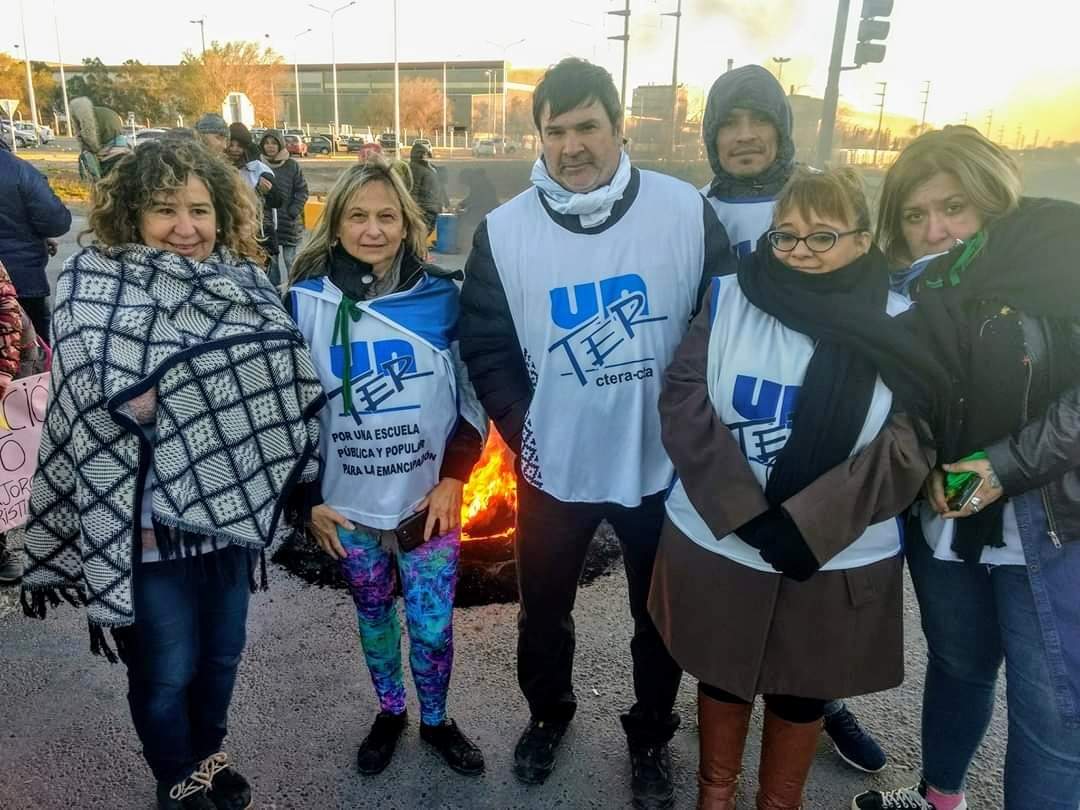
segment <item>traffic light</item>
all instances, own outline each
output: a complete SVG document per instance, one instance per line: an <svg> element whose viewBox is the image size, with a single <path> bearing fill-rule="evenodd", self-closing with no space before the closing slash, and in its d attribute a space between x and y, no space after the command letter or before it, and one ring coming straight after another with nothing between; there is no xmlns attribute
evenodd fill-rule
<svg viewBox="0 0 1080 810"><path fill-rule="evenodd" d="M856 65L860 66L867 63L881 63L884 59L886 47L881 41L887 38L891 24L886 19L893 11L893 0L863 0L854 59Z"/></svg>

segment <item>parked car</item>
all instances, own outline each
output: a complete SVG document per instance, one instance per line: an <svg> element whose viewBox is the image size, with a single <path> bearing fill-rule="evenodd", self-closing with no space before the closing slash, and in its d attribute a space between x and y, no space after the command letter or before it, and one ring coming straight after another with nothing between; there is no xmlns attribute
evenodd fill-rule
<svg viewBox="0 0 1080 810"><path fill-rule="evenodd" d="M161 138L168 130L160 128L145 128L132 133L128 133L125 138L131 148L135 148L141 143Z"/></svg>
<svg viewBox="0 0 1080 810"><path fill-rule="evenodd" d="M354 135L347 138L346 143L346 151L352 153L362 151L363 149L369 142L367 138L363 136L358 136Z"/></svg>
<svg viewBox="0 0 1080 810"><path fill-rule="evenodd" d="M298 157L306 157L308 153L308 146L299 135L291 134L286 134L284 137L286 148L290 155Z"/></svg>
<svg viewBox="0 0 1080 810"><path fill-rule="evenodd" d="M44 125L39 125L36 129L31 121L17 121L15 124L16 129L25 135L33 137L35 134L38 140L41 144L48 144L53 138L52 129Z"/></svg>
<svg viewBox="0 0 1080 810"><path fill-rule="evenodd" d="M378 136L378 141L383 150L389 152L396 152L397 148L397 138L395 133L391 132L385 132Z"/></svg>
<svg viewBox="0 0 1080 810"><path fill-rule="evenodd" d="M294 128L289 128L284 131L283 135L296 135L301 137L305 137L305 133L302 129Z"/></svg>
<svg viewBox="0 0 1080 810"><path fill-rule="evenodd" d="M309 155L319 154L328 155L332 153L333 149L331 141L327 136L321 135L313 135L306 139L307 151Z"/></svg>
<svg viewBox="0 0 1080 810"><path fill-rule="evenodd" d="M0 120L0 135L10 147L13 143L18 148L27 148L39 146L40 142L36 134L31 131L24 131L18 128L17 122L13 132L12 126L9 121Z"/></svg>
<svg viewBox="0 0 1080 810"><path fill-rule="evenodd" d="M474 157L487 156L496 156L496 145L494 140L490 139L484 139L473 143L472 152Z"/></svg>

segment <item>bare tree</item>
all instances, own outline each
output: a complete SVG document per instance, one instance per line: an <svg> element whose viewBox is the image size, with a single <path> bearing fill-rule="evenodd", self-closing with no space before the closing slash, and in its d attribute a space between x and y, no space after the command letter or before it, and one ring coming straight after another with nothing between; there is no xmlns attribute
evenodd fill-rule
<svg viewBox="0 0 1080 810"><path fill-rule="evenodd" d="M272 122L277 119L275 89L283 83L286 77L281 56L269 48L260 48L259 43L240 41L221 43L214 41L204 53L197 56L192 51L186 51L181 62L176 91L182 110L191 117L210 111L219 111L228 92L241 92L246 94L254 106L256 117Z"/></svg>
<svg viewBox="0 0 1080 810"><path fill-rule="evenodd" d="M401 123L406 129L431 131L442 125L442 94L439 84L432 79L416 78L401 82L400 95Z"/></svg>

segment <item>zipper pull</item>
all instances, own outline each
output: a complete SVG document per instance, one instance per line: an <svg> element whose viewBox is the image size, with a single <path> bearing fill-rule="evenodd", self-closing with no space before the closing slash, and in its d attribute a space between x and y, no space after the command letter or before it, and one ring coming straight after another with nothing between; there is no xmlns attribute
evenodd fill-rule
<svg viewBox="0 0 1080 810"><path fill-rule="evenodd" d="M1048 534L1053 544L1059 551L1062 547L1062 545L1055 530L1052 529L1048 530Z"/></svg>

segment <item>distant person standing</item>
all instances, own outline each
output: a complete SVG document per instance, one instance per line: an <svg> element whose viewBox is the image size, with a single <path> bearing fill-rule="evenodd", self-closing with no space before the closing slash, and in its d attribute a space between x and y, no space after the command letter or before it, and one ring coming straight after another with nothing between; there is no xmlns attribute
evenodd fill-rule
<svg viewBox="0 0 1080 810"><path fill-rule="evenodd" d="M434 229L438 215L443 210L444 194L440 178L430 163L431 148L422 143L414 143L411 149L409 163L412 176L411 194L421 209L428 225L429 233Z"/></svg>
<svg viewBox="0 0 1080 810"><path fill-rule="evenodd" d="M271 227L275 229L279 251L275 260L271 262L270 275L271 281L277 286L288 277L291 266L304 235L304 206L309 196L307 183L299 164L286 149L284 138L278 130L269 130L260 141L261 160L273 170L272 188L283 198L283 204L276 208L265 205L263 218L264 228Z"/></svg>
<svg viewBox="0 0 1080 810"><path fill-rule="evenodd" d="M734 251L740 256L753 252L763 234L772 227L776 200L796 169L792 111L782 86L769 71L758 65L748 65L720 75L710 89L703 121L703 134L706 150L714 176L710 184L701 189L726 230ZM842 760L856 769L871 773L883 770L887 759L885 752L873 737L863 729L843 700L833 700L826 705L824 726Z"/></svg>
<svg viewBox="0 0 1080 810"><path fill-rule="evenodd" d="M224 155L229 143L229 126L221 115L214 113L206 113L196 122L195 131L200 140L214 153Z"/></svg>
<svg viewBox="0 0 1080 810"><path fill-rule="evenodd" d="M45 176L30 164L9 152L6 142L0 139L0 262L7 268L18 295L18 300L29 316L38 334L48 340L50 322L49 305L50 287L46 272L49 255L55 253L55 244L52 240L67 233L71 226L71 213L51 189Z"/></svg>
<svg viewBox="0 0 1080 810"><path fill-rule="evenodd" d="M272 217L268 223L264 215L266 211L280 208L286 201L281 192L274 187L275 172L259 158L259 151L248 128L243 123L235 122L228 127L229 137L224 156L237 168L245 185L253 189L258 199L259 214L257 240L268 256L268 266L272 267L278 252L277 236Z"/></svg>
<svg viewBox="0 0 1080 810"><path fill-rule="evenodd" d="M132 150L123 132L123 121L116 112L108 108L94 105L88 97L78 97L70 101L71 118L81 149L79 160L80 176L85 182L96 183L109 172L116 163Z"/></svg>

